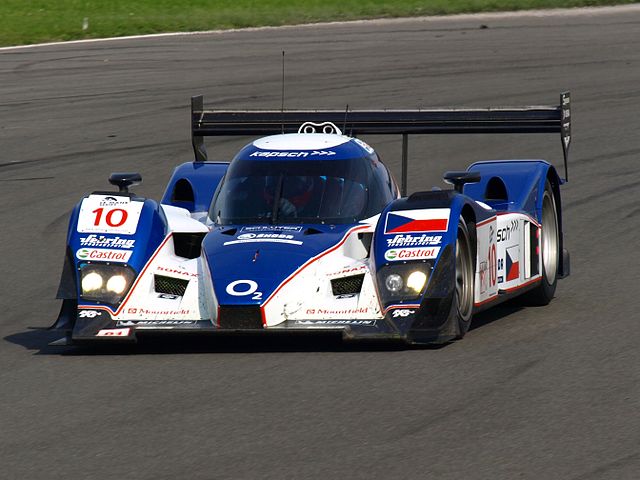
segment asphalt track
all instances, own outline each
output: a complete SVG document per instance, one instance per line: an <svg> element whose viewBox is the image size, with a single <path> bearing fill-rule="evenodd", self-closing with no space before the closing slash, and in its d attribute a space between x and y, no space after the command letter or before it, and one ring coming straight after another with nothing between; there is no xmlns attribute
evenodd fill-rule
<svg viewBox="0 0 640 480"><path fill-rule="evenodd" d="M0 215L2 254L0 337L0 479L21 479L427 478L442 479L640 479L640 321L638 233L640 226L640 134L640 8L585 15L495 17L367 23L41 47L0 52ZM287 108L412 108L418 106L552 104L563 89L572 90L573 132L569 184L563 188L566 242L572 254L572 276L559 284L555 300L545 308L503 307L480 316L465 340L439 349L402 349L373 345L346 347L327 341L235 341L166 343L105 352L46 346L56 335L29 327L50 325L57 313L56 293L69 211L82 194L105 187L109 171L138 170L145 180L138 193L159 198L174 165L191 159L188 108L190 94L205 93L208 105L226 108L280 107L281 50L287 51ZM440 173L486 158L546 158L561 164L560 140L555 135L412 138L410 188L415 190L441 184ZM397 172L400 141L370 138ZM208 142L216 158L229 158L244 140Z"/></svg>

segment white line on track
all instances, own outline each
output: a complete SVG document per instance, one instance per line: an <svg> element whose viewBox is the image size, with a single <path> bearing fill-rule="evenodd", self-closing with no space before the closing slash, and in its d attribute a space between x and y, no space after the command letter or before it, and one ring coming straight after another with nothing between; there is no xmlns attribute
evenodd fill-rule
<svg viewBox="0 0 640 480"><path fill-rule="evenodd" d="M18 46L0 47L0 51L28 49L55 46L142 39L200 35L216 35L237 32L248 32L281 29L285 29L365 24L378 25L401 24L411 22L441 22L471 20L503 19L533 17L558 17L589 16L624 13L640 13L640 3L614 6L535 10L526 10L511 12L498 12L467 14L460 14L440 16L406 17L389 19L385 18L381 19L344 21L276 26L255 27L240 29L232 29L186 32L177 32L92 39L77 40L61 42L53 42Z"/></svg>

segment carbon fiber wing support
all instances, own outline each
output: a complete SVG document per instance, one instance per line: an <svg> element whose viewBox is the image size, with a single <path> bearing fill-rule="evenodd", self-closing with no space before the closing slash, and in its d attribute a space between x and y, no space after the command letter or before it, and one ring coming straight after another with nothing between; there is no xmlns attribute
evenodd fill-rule
<svg viewBox="0 0 640 480"><path fill-rule="evenodd" d="M565 180L568 181L568 155L571 137L570 92L562 92L560 96L560 103L556 106L534 106L476 109L460 108L404 110L355 110L351 111L337 110L251 110L243 111L205 110L203 96L194 96L191 100L191 130L195 161L199 162L208 160L204 140L204 136L263 136L284 133L295 133L304 122L331 122L340 127L349 136L398 134L402 136L402 194L406 196L408 161L408 135L413 134L487 134L560 133L564 158Z"/></svg>

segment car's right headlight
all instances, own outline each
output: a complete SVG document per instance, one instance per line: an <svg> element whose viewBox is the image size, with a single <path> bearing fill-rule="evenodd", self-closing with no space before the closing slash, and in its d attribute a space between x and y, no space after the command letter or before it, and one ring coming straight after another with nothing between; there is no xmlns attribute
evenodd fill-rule
<svg viewBox="0 0 640 480"><path fill-rule="evenodd" d="M423 293L432 270L432 265L430 261L423 261L419 262L411 262L403 264L392 264L382 267L377 273L379 285L379 291L383 304L394 302L414 301L421 297Z"/></svg>
<svg viewBox="0 0 640 480"><path fill-rule="evenodd" d="M86 263L82 263L79 267L80 274L81 298L85 300L99 302L114 305L120 303L129 290L136 275L131 267L122 265L114 265Z"/></svg>

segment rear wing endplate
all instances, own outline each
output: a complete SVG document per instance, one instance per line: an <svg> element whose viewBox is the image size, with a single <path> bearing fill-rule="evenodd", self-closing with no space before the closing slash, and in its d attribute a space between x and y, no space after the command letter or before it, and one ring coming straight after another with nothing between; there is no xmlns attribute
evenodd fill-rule
<svg viewBox="0 0 640 480"><path fill-rule="evenodd" d="M560 133L564 158L565 181L568 181L568 155L571 138L570 92L560 93L560 103L556 106L534 106L478 109L460 108L405 110L316 110L285 110L239 111L205 110L203 96L194 96L191 100L191 121L192 141L196 162L207 161L207 154L204 142L204 136L261 136L285 133L296 133L301 125L307 122L323 123L330 122L342 128L344 134L352 136L371 134L402 134L402 195L406 195L408 158L408 134L453 134Z"/></svg>

